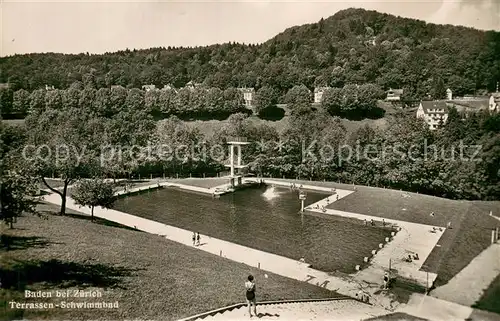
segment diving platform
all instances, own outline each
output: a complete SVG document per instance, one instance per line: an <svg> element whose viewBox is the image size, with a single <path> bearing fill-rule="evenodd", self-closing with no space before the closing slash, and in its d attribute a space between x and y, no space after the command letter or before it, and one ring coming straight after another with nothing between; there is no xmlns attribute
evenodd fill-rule
<svg viewBox="0 0 500 321"><path fill-rule="evenodd" d="M242 146L250 144L244 137L232 137L228 139L227 143L229 146L229 163L224 165L230 168L230 176L229 174L230 181L230 185L233 187L241 185L243 176L237 174L238 170L246 168L248 166L242 164ZM236 153L234 152L236 148Z"/></svg>

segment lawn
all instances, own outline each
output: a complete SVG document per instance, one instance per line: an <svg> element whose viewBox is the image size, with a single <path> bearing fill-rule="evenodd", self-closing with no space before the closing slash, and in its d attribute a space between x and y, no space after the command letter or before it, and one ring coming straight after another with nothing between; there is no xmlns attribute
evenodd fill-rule
<svg viewBox="0 0 500 321"><path fill-rule="evenodd" d="M490 245L491 229L500 226L500 221L488 216L490 211L499 216L500 202L466 201L459 201L413 193L408 193L394 190L372 187L356 186L356 192L329 205L329 208L381 217L389 219L395 219L417 223L446 227L447 222L451 222L452 229L447 229L439 241L439 247L435 247L425 262L423 270L439 274L434 286L443 285L467 265L479 254ZM298 183L352 190L354 185L339 184L331 182L314 182L299 180ZM434 216L429 215L434 211Z"/></svg>
<svg viewBox="0 0 500 321"><path fill-rule="evenodd" d="M328 208L345 211L370 215L388 219L392 219L436 226L441 226L446 227L447 222L455 220L457 224L461 218L456 214L462 214L466 212L469 206L469 202L455 201L421 194L401 192L396 190L357 186L356 192L329 205ZM434 216L429 215L434 211Z"/></svg>
<svg viewBox="0 0 500 321"><path fill-rule="evenodd" d="M2 320L25 319L59 319L84 320L100 318L111 319L142 319L173 320L220 307L244 301L243 284L247 275L251 273L256 276L258 287L258 300L300 299L333 297L337 295L325 289L269 273L268 280L263 277L264 271L227 260L196 249L175 243L158 236L117 227L108 226L75 217L64 217L49 215L47 219L31 216L19 218L14 230L4 230L11 244L9 251L2 242L0 260L1 264L0 275L3 284L1 292L2 299L33 302L57 302L58 298L38 299L23 299L24 290L44 290L89 289L102 291L104 302L119 302L119 309L94 311L82 309L69 310L59 309L41 311L29 310L12 310L2 303L0 310ZM75 301L95 302L96 299L71 298ZM43 210L51 210L49 205Z"/></svg>
<svg viewBox="0 0 500 321"><path fill-rule="evenodd" d="M490 208L500 208L493 202L484 202L479 207L477 202L470 202L466 212L464 213L456 213L457 217L462 217L460 222L454 224L454 228L446 230L439 242L442 247L435 247L427 259L424 263L427 267L428 271L437 273L438 277L435 281L435 286L443 285L464 268L478 255L490 245L491 241L491 228L500 227L500 222L486 214L485 209Z"/></svg>

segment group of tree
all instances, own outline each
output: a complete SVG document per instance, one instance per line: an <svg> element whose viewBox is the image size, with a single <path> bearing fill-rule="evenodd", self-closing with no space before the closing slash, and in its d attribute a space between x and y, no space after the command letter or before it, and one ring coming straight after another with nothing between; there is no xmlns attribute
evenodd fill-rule
<svg viewBox="0 0 500 321"><path fill-rule="evenodd" d="M333 115L344 117L348 117L354 115L363 118L372 114L377 110L377 100L382 99L384 95L384 93L379 86L371 84L358 85L347 85L342 88L335 88L327 89L323 95L322 100L322 106Z"/></svg>
<svg viewBox="0 0 500 321"><path fill-rule="evenodd" d="M45 110L59 110L63 108L76 108L83 109L88 108L100 116L111 117L117 114L123 109L132 109L146 112L152 115L176 115L180 117L222 117L245 110L243 96L236 88L228 88L224 90L216 88L182 88L178 90L172 89L143 91L139 89L127 89L120 87L98 89L90 87L84 88L80 82L75 82L70 88L49 90L39 89L29 92L25 89L21 89L14 92L9 88L0 88L1 114L16 114L25 115L31 112L38 113Z"/></svg>
<svg viewBox="0 0 500 321"><path fill-rule="evenodd" d="M0 62L0 83L11 83L14 91L25 89L31 92L48 84L60 89L69 88L74 81L89 83L99 89L119 85L129 88L140 88L145 84L154 84L159 88L170 83L179 89L191 80L222 89L233 87L271 87L282 96L296 84L303 84L310 88L324 85L340 88L347 84L373 83L383 88L404 88L408 96L418 99L432 92L437 97L444 94L442 88L450 88L459 96L483 89L493 91L500 76L500 32L482 31L458 26L440 25L359 9L348 9L314 23L289 28L266 42L258 45L249 45L233 43L191 48L154 48L143 50L126 50L113 53L68 55L54 53L18 55L2 58Z"/></svg>
<svg viewBox="0 0 500 321"><path fill-rule="evenodd" d="M78 204L91 207L92 215L94 206L110 207L113 203L113 187L102 178L126 178L132 176L190 176L215 175L224 170L224 161L227 157L226 141L229 137L244 136L252 143L245 147L244 160L254 174L265 176L324 180L400 189L449 198L495 200L500 199L500 115L481 112L462 115L452 108L446 126L432 132L424 122L402 113L390 118L386 130L365 126L349 134L338 117L333 117L324 109L316 110L309 104L303 104L299 101L280 132L271 125L254 121L245 114L234 114L214 133L208 136L174 116L155 123L147 113L130 109L121 110L114 118L107 118L89 109L74 108L48 109L30 114L23 128L1 124L2 151L1 184L2 219L9 222L21 212L33 212L35 203L32 197L39 180L62 198L61 214L65 213L68 186L76 183L75 197ZM63 187L56 189L43 177L54 176L62 179ZM381 150L390 147L389 153Z"/></svg>
<svg viewBox="0 0 500 321"><path fill-rule="evenodd" d="M118 87L97 89L93 88L83 88L82 83L76 82L69 89L61 90L57 89L51 90L39 89L30 93L24 89L8 94L9 88L0 88L0 98L3 99L2 114L18 114L24 116L29 113L37 114L46 110L60 110L65 108L88 109L99 116L111 118L124 109L143 111L153 116L169 117L173 115L183 118L196 118L200 119L215 118L225 118L232 114L251 111L246 109L242 93L237 88L230 88L223 90L215 87L209 88L204 87L173 89L154 89L147 91ZM348 117L354 114L360 117L368 116L376 107L377 100L383 98L384 93L379 86L372 84L347 85L342 88L330 88L324 93L322 106L333 115ZM275 108L278 103L286 103L291 110L297 105L310 104L313 99L311 90L302 84L290 88L284 96L280 97L278 92L269 86L263 86L255 94L255 108L258 114L269 108Z"/></svg>

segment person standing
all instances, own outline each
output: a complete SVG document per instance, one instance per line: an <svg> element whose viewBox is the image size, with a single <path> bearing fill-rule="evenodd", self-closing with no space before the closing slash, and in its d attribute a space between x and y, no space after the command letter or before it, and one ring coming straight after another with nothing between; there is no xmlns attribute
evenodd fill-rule
<svg viewBox="0 0 500 321"><path fill-rule="evenodd" d="M197 233L193 232L192 241L193 242L193 246L195 246L196 238L196 234Z"/></svg>
<svg viewBox="0 0 500 321"><path fill-rule="evenodd" d="M252 303L253 303L254 311L255 316L257 316L256 307L256 298L255 294L256 288L254 277L250 275L249 274L247 282L245 282L246 296L248 307L249 316L252 317L251 308Z"/></svg>
<svg viewBox="0 0 500 321"><path fill-rule="evenodd" d="M389 276L389 275L386 271L384 274L383 281L384 285L384 289L387 289L388 288Z"/></svg>
<svg viewBox="0 0 500 321"><path fill-rule="evenodd" d="M196 240L197 238L197 246L201 245L200 244L200 235L198 231L197 235Z"/></svg>

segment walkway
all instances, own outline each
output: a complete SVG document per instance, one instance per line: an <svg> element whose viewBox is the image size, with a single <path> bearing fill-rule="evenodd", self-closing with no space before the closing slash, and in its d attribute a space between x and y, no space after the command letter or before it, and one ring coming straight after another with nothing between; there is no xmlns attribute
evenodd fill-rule
<svg viewBox="0 0 500 321"><path fill-rule="evenodd" d="M167 180L157 180L156 183L152 183L119 191L114 194L121 195L133 193L140 191L142 191L159 188L160 187L174 187L186 190L207 194L213 195L217 190L227 190L230 185L229 183L209 188L202 187L190 185L171 182Z"/></svg>
<svg viewBox="0 0 500 321"><path fill-rule="evenodd" d="M431 292L431 296L449 301L455 302L463 305L470 306L477 302L492 282L500 273L500 244L496 243L489 247L476 257L463 269L446 284L437 288Z"/></svg>
<svg viewBox="0 0 500 321"><path fill-rule="evenodd" d="M474 310L469 307L427 296L420 294L412 294L407 305L399 310L398 311L430 320L450 321L463 320L468 320Z"/></svg>

